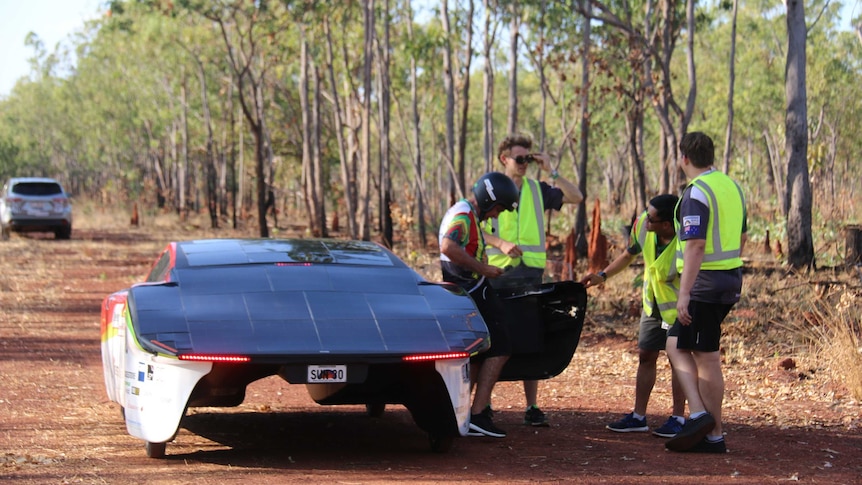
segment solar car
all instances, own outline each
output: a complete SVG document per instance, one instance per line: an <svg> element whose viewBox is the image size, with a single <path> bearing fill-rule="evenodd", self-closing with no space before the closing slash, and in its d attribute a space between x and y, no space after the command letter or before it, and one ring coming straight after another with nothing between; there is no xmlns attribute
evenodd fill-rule
<svg viewBox="0 0 862 485"><path fill-rule="evenodd" d="M364 405L370 414L381 415L388 404L407 407L417 425L428 434L431 450L446 452L456 438L468 432L470 399L469 358L490 348L488 329L470 297L457 286L425 280L390 251L373 242L326 239L211 239L170 242L154 263L145 281L105 297L101 309L101 349L105 384L109 398L120 405L128 433L145 441L148 457L164 458L167 444L175 438L188 407L230 407L242 404L248 384L276 374L289 384L304 384L314 402L324 405ZM538 336L506 372L508 379L545 378L558 374L571 360L582 327L586 296L582 286L573 282L548 287L522 301L547 323L549 338ZM540 350L544 340L557 356Z"/></svg>

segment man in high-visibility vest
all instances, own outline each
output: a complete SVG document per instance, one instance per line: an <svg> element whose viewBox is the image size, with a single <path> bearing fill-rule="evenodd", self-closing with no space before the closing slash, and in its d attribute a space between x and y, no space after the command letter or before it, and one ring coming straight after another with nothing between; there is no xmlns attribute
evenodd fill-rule
<svg viewBox="0 0 862 485"><path fill-rule="evenodd" d="M747 217L745 199L739 185L725 174L714 168L714 145L710 137L700 132L684 134L679 144L680 166L690 181L684 190L677 208L675 220L678 232L677 267L680 272L680 287L677 303L677 322L669 329L666 348L689 405L689 417L682 430L665 443L668 450L683 452L726 453L721 419L724 390L720 351L721 323L740 297L742 285L742 265L741 255L747 236Z"/></svg>
<svg viewBox="0 0 862 485"><path fill-rule="evenodd" d="M639 360L636 375L635 400L633 411L627 414L620 420L606 426L609 430L617 432L649 432L646 417L647 405L656 381L657 362L660 351L665 350L668 330L675 321L677 314L676 306L679 278L676 266L676 251L677 239L673 217L678 198L670 193L651 198L647 209L636 221L631 231L628 248L600 272L587 274L580 282L587 287L599 285L629 266L639 254L643 254L644 266L642 298L643 309L639 324L638 342ZM660 427L653 430L653 435L670 438L682 429L685 419L685 396L672 369L672 387L673 407L672 414Z"/></svg>
<svg viewBox="0 0 862 485"><path fill-rule="evenodd" d="M485 238L490 247L487 252L489 264L505 269L504 275L490 282L495 289L516 287L521 288L538 287L542 282L546 260L545 210L560 210L563 203L579 204L584 198L578 187L561 175L551 166L549 154L532 151L532 138L516 133L505 138L498 146L498 158L504 168L504 173L514 181L520 192L519 204L515 211L502 213L497 219L491 219L484 224ZM529 380L523 382L527 407L525 413L524 423L533 426L549 426L547 417L537 405L538 381ZM531 165L548 174L553 185L527 177L526 172Z"/></svg>

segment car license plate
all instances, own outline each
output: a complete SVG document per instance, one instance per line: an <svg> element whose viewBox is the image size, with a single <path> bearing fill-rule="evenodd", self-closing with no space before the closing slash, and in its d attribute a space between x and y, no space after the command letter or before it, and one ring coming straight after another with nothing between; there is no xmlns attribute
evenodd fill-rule
<svg viewBox="0 0 862 485"><path fill-rule="evenodd" d="M308 365L308 383L332 383L347 382L347 365Z"/></svg>

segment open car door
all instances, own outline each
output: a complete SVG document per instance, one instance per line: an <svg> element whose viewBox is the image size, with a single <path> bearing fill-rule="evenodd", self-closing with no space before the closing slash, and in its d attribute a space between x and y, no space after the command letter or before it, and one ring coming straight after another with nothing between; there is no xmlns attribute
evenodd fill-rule
<svg viewBox="0 0 862 485"><path fill-rule="evenodd" d="M573 281L564 281L543 284L538 291L508 290L500 295L507 303L512 316L510 320L510 333L513 349L512 355L503 368L499 380L504 381L537 380L550 378L558 375L568 366L578 345L584 322L587 300L586 288L581 284Z"/></svg>

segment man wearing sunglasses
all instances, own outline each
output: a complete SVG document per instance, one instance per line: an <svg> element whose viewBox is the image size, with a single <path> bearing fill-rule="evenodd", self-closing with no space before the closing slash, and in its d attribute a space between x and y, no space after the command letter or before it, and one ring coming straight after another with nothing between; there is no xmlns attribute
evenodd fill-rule
<svg viewBox="0 0 862 485"><path fill-rule="evenodd" d="M560 210L564 203L577 204L583 200L583 195L577 186L562 176L551 166L549 154L532 151L532 139L526 135L514 134L505 138L498 146L498 159L504 168L503 172L515 182L520 194L518 207L514 211L502 213L498 218L487 220L483 226L486 242L490 246L487 251L489 264L506 270L502 276L490 282L495 289L502 290L517 288L521 290L537 289L542 283L546 260L545 210ZM549 426L547 418L537 405L538 381L532 380L523 382L527 407L523 424L534 426ZM548 175L551 183L529 178L527 172L535 169Z"/></svg>
<svg viewBox="0 0 862 485"><path fill-rule="evenodd" d="M657 361L661 350L666 350L667 331L675 322L677 315L676 304L680 281L676 265L677 236L673 218L678 196L664 193L649 200L648 208L635 222L631 230L628 247L601 272L587 274L580 282L587 287L599 285L629 266L639 254L643 255L644 267L642 298L643 309L639 323L638 342L638 365L636 373L635 399L633 411L623 416L621 420L607 425L607 429L621 433L649 431L646 418L647 405L656 381ZM672 414L663 425L653 431L654 436L673 438L684 426L685 395L672 367L672 387L673 409Z"/></svg>

